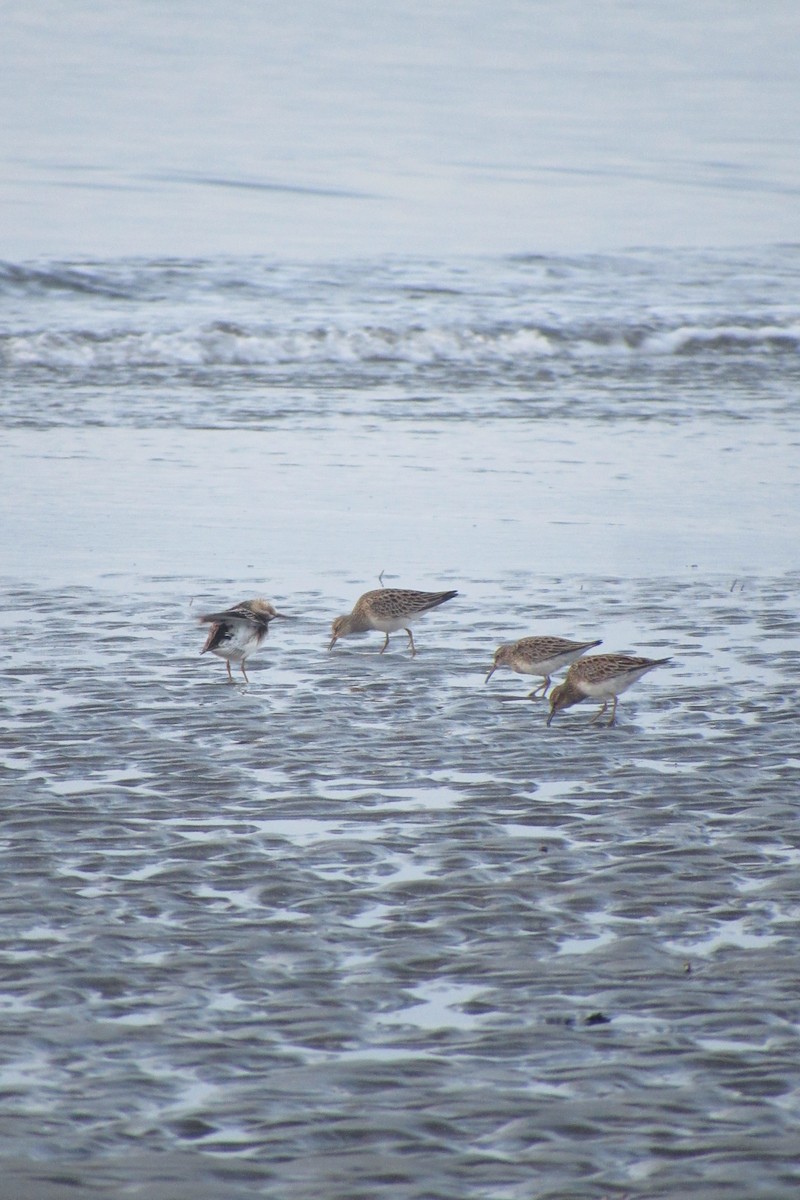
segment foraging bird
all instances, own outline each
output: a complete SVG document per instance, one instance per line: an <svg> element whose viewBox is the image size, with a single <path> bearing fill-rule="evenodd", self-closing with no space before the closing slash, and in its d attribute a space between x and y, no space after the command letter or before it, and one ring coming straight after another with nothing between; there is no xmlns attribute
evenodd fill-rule
<svg viewBox="0 0 800 1200"><path fill-rule="evenodd" d="M550 713L547 720L548 727L557 712L587 699L602 700L602 706L591 722L597 721L607 709L609 700L613 698L613 707L608 726L613 725L615 721L618 696L653 668L670 662L669 658L654 660L642 657L632 657L619 654L605 654L580 659L571 666L563 683L554 687L550 695Z"/></svg>
<svg viewBox="0 0 800 1200"><path fill-rule="evenodd" d="M486 677L486 683L497 669L507 667L517 673L543 677L544 683L537 686L527 697L532 699L539 694L544 698L550 685L552 673L572 663L589 649L601 644L601 640L580 643L553 636L536 636L523 638L514 642L501 644L495 652L493 664Z"/></svg>
<svg viewBox="0 0 800 1200"><path fill-rule="evenodd" d="M231 670L231 661L238 661L245 680L250 683L245 668L245 661L261 644L267 634L270 621L276 618L284 618L285 614L277 612L273 605L262 599L258 598L242 602L224 611L202 615L199 619L201 623L209 623L211 627L201 654L210 652L226 660L229 679L234 682Z"/></svg>
<svg viewBox="0 0 800 1200"><path fill-rule="evenodd" d="M381 588L364 593L358 600L350 613L336 618L332 624L332 636L329 646L329 651L340 638L372 630L377 630L385 633L385 640L380 652L382 654L388 645L390 633L404 629L408 636L412 657L417 652L409 625L412 620L458 595L456 590L431 593L411 590L391 588Z"/></svg>

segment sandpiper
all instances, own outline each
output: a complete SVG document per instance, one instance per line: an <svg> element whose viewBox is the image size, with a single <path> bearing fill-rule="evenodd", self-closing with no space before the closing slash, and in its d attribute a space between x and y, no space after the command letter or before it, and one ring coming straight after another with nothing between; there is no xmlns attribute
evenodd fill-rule
<svg viewBox="0 0 800 1200"><path fill-rule="evenodd" d="M617 654L604 654L580 659L571 666L563 683L555 687L550 694L550 713L547 720L548 726L557 712L587 699L603 701L601 708L592 720L597 721L607 709L609 700L613 698L613 705L609 726L614 725L617 705L617 697L653 668L670 662L669 658L655 660L642 657L634 657Z"/></svg>
<svg viewBox="0 0 800 1200"><path fill-rule="evenodd" d="M455 597L458 593L454 590L429 593L420 591L392 588L381 588L364 593L358 600L350 613L336 618L332 624L332 636L329 646L331 650L338 639L358 633L374 630L385 632L385 640L380 653L388 646L390 633L404 629L408 636L412 657L417 652L409 625L411 621L430 610Z"/></svg>
<svg viewBox="0 0 800 1200"><path fill-rule="evenodd" d="M259 598L248 601L243 601L224 611L202 615L199 619L201 623L209 623L211 627L201 654L210 652L226 660L227 669L230 681L234 682L231 670L231 661L238 661L245 680L250 683L245 668L245 661L261 644L267 634L270 621L286 616L277 611L271 603Z"/></svg>
<svg viewBox="0 0 800 1200"><path fill-rule="evenodd" d="M500 645L495 652L493 664L486 677L486 683L497 669L507 667L517 673L543 677L543 682L528 694L528 698L545 697L551 681L551 674L572 663L588 650L601 644L601 639L581 643L554 636L535 636L523 638L513 642Z"/></svg>

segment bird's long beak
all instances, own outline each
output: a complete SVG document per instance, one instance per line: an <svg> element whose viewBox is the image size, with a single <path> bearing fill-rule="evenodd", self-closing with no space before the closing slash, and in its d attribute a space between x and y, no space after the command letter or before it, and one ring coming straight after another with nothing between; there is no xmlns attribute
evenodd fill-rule
<svg viewBox="0 0 800 1200"><path fill-rule="evenodd" d="M334 646L338 639L336 635L333 635L330 642L328 647L329 651L333 649Z"/></svg>
<svg viewBox="0 0 800 1200"><path fill-rule="evenodd" d="M487 674L484 682L487 683L495 671L496 669L496 665L493 665Z"/></svg>
<svg viewBox="0 0 800 1200"><path fill-rule="evenodd" d="M277 618L284 619L295 619L294 615L288 614L284 614L280 612L276 612L270 615L270 620Z"/></svg>
<svg viewBox="0 0 800 1200"><path fill-rule="evenodd" d="M549 727L557 711L555 708L551 708L551 710L547 719L546 724Z"/></svg>

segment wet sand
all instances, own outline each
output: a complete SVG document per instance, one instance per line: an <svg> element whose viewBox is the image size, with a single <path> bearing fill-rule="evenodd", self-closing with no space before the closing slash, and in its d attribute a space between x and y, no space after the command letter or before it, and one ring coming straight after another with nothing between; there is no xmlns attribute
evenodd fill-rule
<svg viewBox="0 0 800 1200"><path fill-rule="evenodd" d="M173 389L168 365L122 362L67 376L47 356L21 368L4 392L10 426L3 437L0 766L4 798L0 1079L7 1188L16 1200L134 1193L171 1200L278 1195L282 1200L479 1199L794 1196L799 1175L797 738L798 596L793 344L773 348L770 319L720 352L585 359L582 335L566 340L560 382L538 381L519 401L516 377L531 365L445 361L448 391L422 373L394 386L400 366L361 357L347 374L332 360L282 389L257 375L218 395L219 362ZM672 658L621 697L616 728L593 725L587 703L545 725L547 705L525 700L531 681L505 673L483 683L498 643L532 633L603 639L602 649ZM459 597L415 626L419 656L410 659L401 633L380 656L381 635L347 640L328 653L330 622L383 574L387 585L458 589ZM223 662L205 655L197 614L261 593L289 614L248 665L251 686L229 685ZM102 300L84 322L83 299L69 347L102 346ZM727 326L728 300L705 325ZM26 353L53 335L23 337ZM608 329L632 329L612 311Z"/></svg>
<svg viewBox="0 0 800 1200"><path fill-rule="evenodd" d="M347 578L363 592L384 568L412 587L458 586L459 575L486 579L489 602L495 603L500 574L517 570L543 578L584 573L614 576L729 574L729 582L748 574L779 574L796 564L795 516L800 506L795 440L766 421L693 420L675 425L605 419L592 422L436 420L428 414L424 421L351 417L249 429L69 428L6 431L0 459L6 484L0 503L5 534L4 575L26 581L113 586L112 577L197 576L207 582L229 578L235 591L247 586L289 593L298 588L328 590L327 578Z"/></svg>
<svg viewBox="0 0 800 1200"><path fill-rule="evenodd" d="M673 1196L678 1185L706 1196L757 1194L764 1161L776 1196L797 1186L797 881L795 699L799 630L796 575L754 580L570 577L547 581L519 570L494 580L459 578L460 598L417 625L418 658L409 658L400 634L381 657L379 634L326 649L328 622L355 593L349 577L275 599L299 618L275 628L249 667L250 687L230 686L222 661L200 656L196 604L229 597L226 583L159 577L123 587L7 590L1 616L8 661L0 748L5 785L6 952L3 1086L16 1114L2 1122L7 1146L24 1154L33 1120L41 1131L40 1195L60 1199L76 1185L117 1191L146 1176L152 1196L307 1194L312 1186L330 1197L523 1195L562 1196ZM603 636L603 648L673 656L621 699L617 728L590 725L593 707L581 704L545 727L546 704L520 700L529 681L507 673L482 683L497 642L536 631Z"/></svg>

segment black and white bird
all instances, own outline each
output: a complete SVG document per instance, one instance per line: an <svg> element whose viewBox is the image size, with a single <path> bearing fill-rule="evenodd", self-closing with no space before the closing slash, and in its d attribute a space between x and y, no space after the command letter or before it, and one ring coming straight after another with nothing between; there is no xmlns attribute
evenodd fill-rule
<svg viewBox="0 0 800 1200"><path fill-rule="evenodd" d="M224 611L202 615L199 619L201 623L210 624L209 633L201 654L210 652L226 660L229 679L234 683L230 661L239 662L243 678L250 683L245 668L245 661L262 643L268 632L269 624L273 619L286 617L277 611L272 604L260 598L252 600L241 602Z"/></svg>

